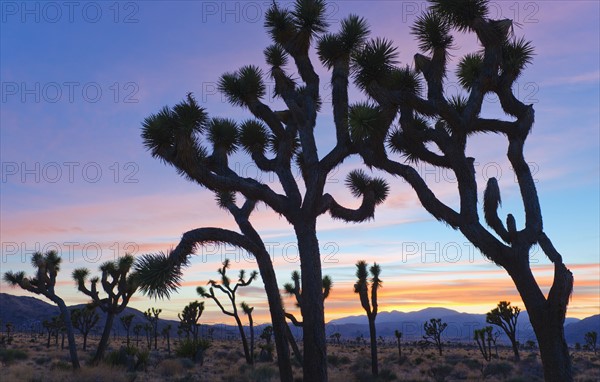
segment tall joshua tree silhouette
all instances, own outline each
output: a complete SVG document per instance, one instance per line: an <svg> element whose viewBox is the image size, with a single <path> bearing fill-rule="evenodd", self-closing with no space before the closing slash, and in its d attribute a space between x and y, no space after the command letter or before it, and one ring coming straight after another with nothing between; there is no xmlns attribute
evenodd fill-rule
<svg viewBox="0 0 600 382"><path fill-rule="evenodd" d="M32 266L37 269L35 277L26 277L26 273L22 271L14 273L11 271L4 273L3 280L12 286L18 286L32 293L42 295L50 300L58 306L65 326L67 331L68 340L68 344L72 367L76 370L80 368L72 323L71 314L63 299L56 294L55 289L57 275L60 269L60 265L62 260L56 251L52 250L43 254L40 252L36 252L32 255L31 262Z"/></svg>
<svg viewBox="0 0 600 382"><path fill-rule="evenodd" d="M542 214L534 179L523 153L526 140L534 123L534 108L520 101L513 92L514 83L532 61L533 45L525 39L512 36L512 20L491 20L488 0L447 1L431 0L429 9L416 19L412 30L424 54L414 55L414 69L396 66L396 51L391 42L384 39L371 40L353 57L354 83L375 102L355 105L350 112L355 133L353 137L366 164L403 178L411 185L425 209L437 219L458 230L488 258L508 272L521 296L538 340L546 381L572 381L571 361L564 335L564 320L573 285L573 276L564 264L560 254L544 231ZM500 191L497 179L489 177L483 196L483 219L491 230L485 227L478 210L478 189L473 157L466 155L467 143L475 134L496 134L507 139L507 157L516 175L525 214L524 228L518 229L514 215L508 214L505 225L499 216ZM459 58L456 73L467 96L449 96L444 93L445 76L448 71L449 50L453 48L453 31L475 33L482 49ZM454 172L460 201L459 210L454 209L440 200L415 169L415 161ZM539 245L554 266L554 279L548 295L544 295L531 270L528 253L535 243ZM485 118L480 115L484 98L489 92L498 96L500 106L510 120ZM405 159L392 159L394 152Z"/></svg>
<svg viewBox="0 0 600 382"><path fill-rule="evenodd" d="M209 298L213 300L221 310L223 314L233 317L236 322L241 338L245 357L248 364L253 364L253 355L250 350L242 322L238 310L236 303L236 294L239 287L244 287L249 285L258 277L258 272L252 271L246 281L246 270L240 270L238 278L238 282L232 285L230 278L225 274L231 265L229 259L225 259L222 264L222 267L217 270L221 277L220 284L213 280L209 280L210 288L207 290L201 286L197 287L197 293L204 298ZM231 303L231 310L227 310L219 300L215 294L215 289L217 289L227 296ZM247 304L243 303L242 308L244 313L248 314L250 321L252 321L251 313L246 312L251 308Z"/></svg>
<svg viewBox="0 0 600 382"><path fill-rule="evenodd" d="M220 229L205 229L183 237L185 244L169 253L145 256L138 269L142 275L142 290L152 295L165 297L177 287L181 278L181 267L195 246L208 242L228 243L248 250L255 255L265 284L272 313L279 322L273 322L275 335L284 338L284 324L280 320L283 313L273 288L274 275L266 278L262 271L271 272L272 264L264 258L268 254L260 237L248 220L257 202L262 202L277 214L284 217L294 230L298 246L302 276L304 351L303 378L313 381L327 381L326 345L320 252L316 229L317 218L325 213L347 222L360 222L372 218L376 206L385 200L388 190L386 181L368 176L364 171L351 171L346 181L354 195L363 199L357 210L342 207L331 194L324 192L327 178L331 171L357 150L351 143L348 122L348 87L350 72L350 57L363 43L368 31L366 22L356 15L342 20L340 32L326 35L325 2L321 0L297 0L290 11L274 3L265 14L265 26L274 43L263 51L270 69L268 74L275 83L275 96L285 104L284 110L276 111L263 102L266 92L263 72L256 66L248 65L221 77L219 87L231 104L246 108L255 117L240 124L228 119L210 118L190 95L181 103L172 108L166 107L144 121L142 134L145 145L153 155L172 165L185 177L217 193L221 205L234 202L239 194L245 199L244 206L228 209L236 219L242 234ZM315 70L309 52L316 40L318 57L331 73L331 94L336 136L336 145L323 156L319 156L314 132L321 104L320 79ZM228 158L239 146L246 152L261 171L277 175L280 188L273 188L256 178L242 177L229 166ZM281 379L292 380L291 369L280 364ZM284 68L291 56L296 74ZM277 347L279 352L287 352L284 340ZM295 168L300 170L300 179L293 178Z"/></svg>
<svg viewBox="0 0 600 382"><path fill-rule="evenodd" d="M516 337L517 333L517 322L521 309L515 306L511 306L510 302L504 301L500 301L496 307L486 314L486 322L500 327L504 331L511 342L512 348L513 348L514 358L516 362L520 361L518 342Z"/></svg>
<svg viewBox="0 0 600 382"><path fill-rule="evenodd" d="M101 272L101 277L94 277L90 280L90 288L85 285L90 272L85 268L78 268L73 271L72 276L77 286L79 291L83 293L92 299L92 303L106 313L106 319L102 335L95 354L91 363L96 363L103 358L104 353L108 345L111 331L115 316L121 313L126 307L137 288L136 276L134 272L130 272L134 263L134 256L127 254L114 261L109 261L102 264L99 268ZM97 287L99 281L107 297L100 298L100 292Z"/></svg>
<svg viewBox="0 0 600 382"><path fill-rule="evenodd" d="M377 339L375 321L378 311L378 304L377 291L381 286L382 282L379 276L381 272L380 266L375 262L367 271L367 263L362 260L356 263L356 274L357 280L354 286L354 292L358 294L360 299L361 305L366 312L369 324L371 352L372 374L376 377L378 374ZM371 280L367 279L370 272ZM371 298L369 300L369 286Z"/></svg>

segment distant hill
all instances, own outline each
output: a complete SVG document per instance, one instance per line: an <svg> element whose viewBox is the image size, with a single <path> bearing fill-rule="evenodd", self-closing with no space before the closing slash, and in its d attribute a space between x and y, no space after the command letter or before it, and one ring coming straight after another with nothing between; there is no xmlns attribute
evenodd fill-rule
<svg viewBox="0 0 600 382"><path fill-rule="evenodd" d="M485 322L485 314L460 313L454 310L443 308L427 308L419 311L409 312L392 311L379 313L376 322L378 336L393 338L395 329L403 332L403 338L407 341L414 341L422 338L423 323L431 318L440 318L449 325L443 335L445 341L472 342L473 330L489 325ZM29 331L32 327L36 330L40 330L42 321L59 314L58 307L37 298L26 296L16 296L0 292L0 320L4 323L11 322L17 330ZM356 315L333 320L326 324L326 332L328 336L339 331L344 339L354 339L361 336L368 339L369 333L366 315ZM577 342L582 343L585 333L592 331L600 332L600 314L580 320L575 318L567 318L565 325L565 335L568 343L573 345ZM522 312L518 321L518 340L523 343L528 340L536 340L528 318L527 312ZM238 336L237 328L229 325L203 325L201 330L205 333L211 327L216 338L229 338ZM122 314L135 314L134 323L147 323L142 312L132 308L126 308ZM160 319L159 324L160 329L169 323L175 332L179 321ZM112 330L118 334L123 334L124 330L119 321L115 320ZM105 317L103 313L98 310L102 316L95 330L97 334L101 331ZM301 329L291 326L293 332L296 337L301 338ZM256 327L256 332L260 333L264 325ZM498 340L507 343L507 339L503 336ZM80 307L83 305L76 305L69 308Z"/></svg>

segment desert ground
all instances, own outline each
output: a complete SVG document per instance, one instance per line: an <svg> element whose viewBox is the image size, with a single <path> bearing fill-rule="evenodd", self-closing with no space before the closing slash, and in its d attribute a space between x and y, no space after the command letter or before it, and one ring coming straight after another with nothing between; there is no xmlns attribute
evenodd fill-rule
<svg viewBox="0 0 600 382"><path fill-rule="evenodd" d="M81 370L74 373L71 369L65 339L65 348L61 349L60 336L57 345L53 339L47 349L47 336L16 333L12 342L0 348L0 381L51 382L92 381L96 382L171 381L176 382L209 381L241 382L246 381L278 381L276 362L256 362L253 367L245 363L240 342L232 340L214 340L206 352L204 364L200 365L190 359L175 357L174 350L178 344L177 338L171 340L172 354L168 355L166 341L159 340L159 350L149 350L147 362L134 371L128 370L126 366L112 364L107 360L94 367L86 364L92 358L98 338L89 337L87 351L83 351L77 337ZM486 362L474 344L447 344L441 357L433 347L424 348L413 343L402 343L403 357L399 358L397 346L391 339L380 345L379 352L380 374L378 378L372 377L370 371L370 349L368 345L350 342L332 343L328 344L329 374L332 382L369 381L520 381L527 382L542 381L542 371L538 352L534 349L523 349L521 355L522 361L517 364L512 361L512 351L506 347L498 347L498 357ZM572 350L575 382L594 382L600 380L600 356L586 350ZM124 343L124 338L112 339L109 352L115 354ZM301 381L301 366L294 360L294 376ZM139 348L145 351L147 346L144 338L139 340Z"/></svg>

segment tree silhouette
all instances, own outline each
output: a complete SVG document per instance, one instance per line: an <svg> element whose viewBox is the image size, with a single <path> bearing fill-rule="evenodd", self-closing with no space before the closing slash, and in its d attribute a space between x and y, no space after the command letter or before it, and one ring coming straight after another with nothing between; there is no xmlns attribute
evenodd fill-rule
<svg viewBox="0 0 600 382"><path fill-rule="evenodd" d="M252 360L254 360L254 345L255 341L254 336L255 338L254 331L254 325L253 321L252 314L254 307L250 307L246 302L241 302L240 306L245 314L248 316L250 333L250 343L249 350Z"/></svg>
<svg viewBox="0 0 600 382"><path fill-rule="evenodd" d="M398 352L399 358L399 362L402 358L402 345L401 340L403 333L398 330L395 330L394 333L395 336L397 341Z"/></svg>
<svg viewBox="0 0 600 382"><path fill-rule="evenodd" d="M180 174L218 194L220 204L242 194L248 207L242 212L232 212L242 233L216 229L198 231L189 236L187 245L168 254L146 255L139 269L143 276L143 290L149 294L164 297L179 285L181 268L194 245L209 242L228 243L248 250L255 255L268 293L274 293L269 299L272 314L281 314L273 289L274 276L266 279L264 273L272 264L266 257L264 244L248 220L256 202L262 202L277 214L283 216L292 227L297 241L302 274L304 353L303 377L307 380L327 381L326 341L321 281L322 277L319 245L315 225L319 216L328 213L334 218L349 222L361 222L373 217L375 206L383 202L388 192L387 184L381 179L370 178L364 171L352 171L347 178L347 183L354 195L363 199L357 210L343 207L325 189L328 174L357 150L351 143L348 120L348 90L351 54L363 43L368 30L366 23L362 18L351 16L342 20L340 33L326 33L325 4L324 0L297 0L290 11L274 3L265 14L265 26L274 43L264 50L269 69L268 74L275 83L275 96L285 104L285 110L275 111L263 102L266 92L263 72L256 66L248 65L221 77L219 87L232 105L244 107L256 118L238 124L231 120L219 118L210 119L190 94L185 101L172 108L165 108L145 120L142 133L145 145L153 155L174 166ZM331 73L331 95L337 143L329 152L319 157L315 136L316 118L321 106L320 81L309 54L311 46L316 42L319 59ZM239 146L248 154L261 171L277 175L280 184L273 188L257 179L241 176L230 168L228 158ZM284 323L273 321L275 337L284 335ZM281 379L292 380L291 370L280 365ZM284 67L291 56L298 78ZM278 352L287 352L284 341L278 345ZM301 179L294 179L294 169L300 169Z"/></svg>
<svg viewBox="0 0 600 382"><path fill-rule="evenodd" d="M123 312L129 302L132 295L136 292L137 288L136 276L134 272L130 272L134 263L134 256L127 254L113 262L109 261L102 264L99 268L101 275L100 277L94 277L90 279L90 289L85 285L90 272L85 268L78 268L73 271L72 276L76 283L79 291L91 298L94 304L106 313L106 319L102 335L95 354L91 362L93 364L101 360L107 347L115 316ZM107 297L100 298L99 292L97 288L98 281Z"/></svg>
<svg viewBox="0 0 600 382"><path fill-rule="evenodd" d="M459 1L429 0L430 8L415 20L412 31L423 54L414 55L414 68L396 66L397 51L389 40L381 39L370 40L353 57L354 80L356 85L371 98L373 102L355 105L350 112L354 132L352 136L366 165L377 168L404 179L414 190L424 208L438 220L461 232L486 257L506 270L515 284L524 303L539 344L546 381L572 381L571 361L564 335L564 320L573 285L573 276L564 264L561 256L544 231L542 214L534 179L523 153L526 139L531 131L534 121L534 108L518 100L513 91L513 86L533 57L533 46L528 40L514 37L512 20L491 20L488 0L471 0ZM499 216L500 192L497 178L488 178L483 198L483 217L490 229L484 227L478 208L478 189L475 167L476 159L466 154L472 137L482 133L501 135L508 141L507 157L515 173L525 213L524 228L518 229L514 215L508 214L505 225ZM444 94L445 81L454 40L453 32L475 33L481 48L458 59L456 74L463 89L460 95ZM458 210L442 202L430 188L416 169L416 162L454 173L453 186L457 188L460 206ZM546 297L531 270L528 253L537 243L554 266L554 280ZM511 118L505 120L481 117L483 100L490 92L498 96L500 108Z"/></svg>
<svg viewBox="0 0 600 382"><path fill-rule="evenodd" d="M518 342L516 338L517 326L517 322L521 309L510 305L510 302L504 301L500 301L496 308L495 308L486 314L486 322L500 327L506 334L511 342L513 350L515 361L516 362L520 361L520 358L518 346Z"/></svg>
<svg viewBox="0 0 600 382"><path fill-rule="evenodd" d="M186 334L187 339L191 333L193 341L197 341L199 332L199 324L198 322L204 310L204 302L194 301L185 306L182 312L177 314L180 321L179 328L182 329Z"/></svg>
<svg viewBox="0 0 600 382"><path fill-rule="evenodd" d="M62 260L56 251L52 250L43 254L40 252L36 252L32 255L31 262L32 266L36 269L36 275L33 277L26 277L26 273L22 271L14 273L11 271L4 273L3 278L10 286L18 286L32 293L42 295L54 303L58 306L67 332L69 352L72 366L75 370L80 368L70 311L67 307L63 299L55 293L56 278L60 269L60 265Z"/></svg>
<svg viewBox="0 0 600 382"><path fill-rule="evenodd" d="M161 332L161 333L166 340L167 342L167 350L169 357L171 354L170 335L171 328L172 330L171 324L168 324L164 326Z"/></svg>
<svg viewBox="0 0 600 382"><path fill-rule="evenodd" d="M130 331L132 322L136 315L132 314L127 314L129 315L123 315L119 317L122 325L126 331L126 339L127 347L131 346L130 345Z"/></svg>
<svg viewBox="0 0 600 382"><path fill-rule="evenodd" d="M447 328L448 324L444 322L440 319L436 319L432 318L429 322L424 322L424 332L423 339L428 343L435 345L438 351L441 357L443 353L443 344L441 339L441 335L446 328Z"/></svg>
<svg viewBox="0 0 600 382"><path fill-rule="evenodd" d="M83 336L83 350L86 351L87 347L87 339L90 331L97 323L100 317L96 312L96 308L93 304L89 304L79 309L73 309L71 313L71 317L74 328L78 330Z"/></svg>
<svg viewBox="0 0 600 382"><path fill-rule="evenodd" d="M593 351L595 355L597 352L597 338L598 336L596 331L590 331L585 334L584 337L585 342L588 349L592 351Z"/></svg>
<svg viewBox="0 0 600 382"><path fill-rule="evenodd" d="M380 278L381 268L376 262L367 270L367 263L361 260L356 263L357 268L356 273L357 280L354 286L354 292L358 294L360 299L361 305L366 312L369 323L371 354L372 374L376 377L379 373L378 369L377 350L377 339L375 321L378 311L377 291L381 286L382 282ZM369 286L371 297L369 302ZM371 279L368 278L370 272Z"/></svg>
<svg viewBox="0 0 600 382"><path fill-rule="evenodd" d="M158 325L159 317L159 316L162 311L162 309L156 309L153 307L148 309L148 310L144 312L144 316L149 323L152 327L152 331L154 339L154 349L157 350Z"/></svg>
<svg viewBox="0 0 600 382"><path fill-rule="evenodd" d="M491 326L487 326L481 329L474 329L474 338L482 355L486 361L490 361L492 357L491 350L491 346L494 341L492 332L493 328Z"/></svg>
<svg viewBox="0 0 600 382"><path fill-rule="evenodd" d="M253 364L253 358L249 348L243 325L238 312L236 302L236 293L239 287L244 287L249 285L258 277L258 272L254 271L250 273L247 281L245 270L240 270L237 283L232 286L231 281L226 274L227 270L230 266L230 259L225 259L222 264L223 266L217 270L221 277L220 284L213 280L209 280L210 287L207 292L202 286L197 287L197 293L204 298L212 298L224 314L232 317L235 319L241 338L247 364ZM214 290L215 288L219 290L227 296L231 303L231 311L226 310L215 294Z"/></svg>

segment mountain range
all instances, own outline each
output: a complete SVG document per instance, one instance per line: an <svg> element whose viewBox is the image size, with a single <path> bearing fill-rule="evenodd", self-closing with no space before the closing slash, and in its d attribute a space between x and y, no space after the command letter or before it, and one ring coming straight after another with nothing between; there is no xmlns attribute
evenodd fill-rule
<svg viewBox="0 0 600 382"><path fill-rule="evenodd" d="M403 332L403 339L407 341L415 341L421 339L423 332L423 323L432 318L440 318L449 325L442 335L445 341L464 342L472 342L473 330L489 325L485 322L485 314L461 313L447 308L428 308L412 312L403 312L395 311L379 313L376 320L377 334L385 338L393 338L395 330ZM36 298L25 296L16 296L0 292L0 319L3 324L11 322L17 330L26 331L41 330L41 322L59 314L58 307ZM326 325L326 333L330 335L337 332L341 334L343 339L352 340L362 337L369 338L367 315L355 315L329 321ZM565 336L568 343L572 345L578 342L583 344L585 332L593 331L600 332L600 314L583 319L569 318L565 319ZM519 342L524 343L529 340L535 340L535 336L529 322L527 312L523 311L519 316L517 335ZM210 329L216 338L225 338L237 336L237 329L229 325L220 324L218 325L202 325L202 330L205 334ZM129 307L122 314L135 314L134 322L146 323L143 312ZM175 331L178 324L177 320L159 319L159 329L170 324ZM114 333L123 334L124 330L117 319L113 327ZM97 310L102 317L95 329L98 334L103 326L104 316L101 311ZM298 338L301 334L301 329L292 327L292 331ZM499 342L507 343L506 336L499 336ZM258 325L255 330L259 333L265 325ZM70 308L82 307L77 305Z"/></svg>

